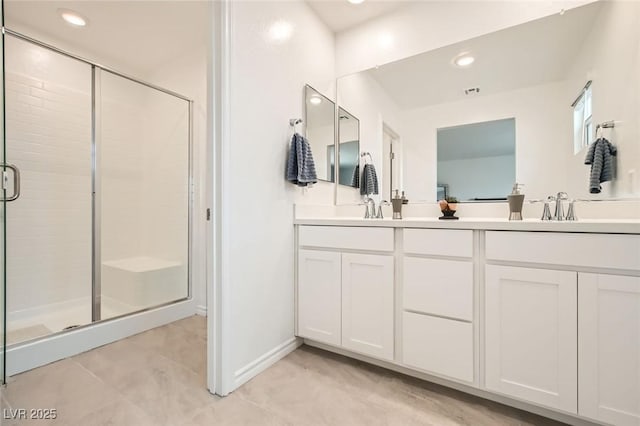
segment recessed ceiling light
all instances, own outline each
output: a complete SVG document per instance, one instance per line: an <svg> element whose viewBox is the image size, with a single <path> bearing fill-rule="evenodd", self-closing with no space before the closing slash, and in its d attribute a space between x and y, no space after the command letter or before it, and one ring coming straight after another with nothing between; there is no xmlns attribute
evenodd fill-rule
<svg viewBox="0 0 640 426"><path fill-rule="evenodd" d="M87 25L87 19L80 15L79 13L69 9L58 9L58 12L62 18L64 20L71 25L79 27L83 27Z"/></svg>
<svg viewBox="0 0 640 426"><path fill-rule="evenodd" d="M278 20L272 24L269 30L269 34L272 40L276 42L281 43L286 41L292 36L293 32L293 26L290 22L282 20Z"/></svg>
<svg viewBox="0 0 640 426"><path fill-rule="evenodd" d="M470 66L475 60L474 56L467 52L457 55L453 60L453 64L458 67L463 68Z"/></svg>
<svg viewBox="0 0 640 426"><path fill-rule="evenodd" d="M348 0L348 2L355 5L363 3L366 0Z"/></svg>
<svg viewBox="0 0 640 426"><path fill-rule="evenodd" d="M312 95L309 100L311 104L315 105L319 105L322 101L322 99L320 96L316 95Z"/></svg>

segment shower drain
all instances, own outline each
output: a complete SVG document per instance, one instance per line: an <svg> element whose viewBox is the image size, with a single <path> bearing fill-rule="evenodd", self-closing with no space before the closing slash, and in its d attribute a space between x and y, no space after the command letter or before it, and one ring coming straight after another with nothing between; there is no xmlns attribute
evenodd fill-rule
<svg viewBox="0 0 640 426"><path fill-rule="evenodd" d="M63 327L63 331L64 331L76 328L80 326L81 325L71 325L69 326L68 326L64 328Z"/></svg>

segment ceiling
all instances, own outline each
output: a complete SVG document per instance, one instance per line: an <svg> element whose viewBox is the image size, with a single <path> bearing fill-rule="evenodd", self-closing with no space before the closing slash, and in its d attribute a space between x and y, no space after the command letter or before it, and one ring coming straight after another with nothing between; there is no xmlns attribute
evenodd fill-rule
<svg viewBox="0 0 640 426"><path fill-rule="evenodd" d="M378 82L401 109L415 108L459 100L469 96L481 96L503 92L550 82L563 80L580 49L586 36L594 27L600 2L565 11L563 15L555 15L415 56L367 71ZM452 63L452 58L463 52L472 52L476 60L469 68L456 68ZM480 88L479 94L465 95L465 89Z"/></svg>
<svg viewBox="0 0 640 426"><path fill-rule="evenodd" d="M205 48L208 23L208 2L179 0L167 1L116 1L96 0L58 1L4 0L6 27L49 43L91 60L122 71L144 76L172 60L179 59L182 55L199 47ZM82 28L74 27L64 22L56 11L60 8L72 9L88 19L88 25Z"/></svg>
<svg viewBox="0 0 640 426"><path fill-rule="evenodd" d="M351 28L375 18L392 12L411 2L406 0L387 0L375 1L369 0L357 5L352 4L345 0L307 0L307 2L325 24L334 32L340 32Z"/></svg>

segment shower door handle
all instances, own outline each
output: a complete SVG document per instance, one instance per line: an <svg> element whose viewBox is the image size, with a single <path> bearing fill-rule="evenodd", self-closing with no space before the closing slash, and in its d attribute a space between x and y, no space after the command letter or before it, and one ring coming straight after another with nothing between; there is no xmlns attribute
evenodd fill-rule
<svg viewBox="0 0 640 426"><path fill-rule="evenodd" d="M9 174L7 170L8 169L12 171L14 175L13 186L13 195L4 199L0 199L0 201L15 201L20 195L20 173L19 169L15 165L9 164L2 164L0 167L5 168L2 172L2 190L7 190L9 179Z"/></svg>

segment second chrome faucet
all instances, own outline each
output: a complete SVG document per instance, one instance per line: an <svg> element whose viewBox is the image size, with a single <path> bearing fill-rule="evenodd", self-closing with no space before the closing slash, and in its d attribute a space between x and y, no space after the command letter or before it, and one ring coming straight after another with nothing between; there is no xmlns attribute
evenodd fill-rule
<svg viewBox="0 0 640 426"><path fill-rule="evenodd" d="M558 192L556 196L549 196L545 202L542 215L541 220L546 221L552 220L559 221L573 221L577 220L577 216L575 214L575 209L574 204L575 200L571 200L569 206L566 217L564 213L564 208L563 201L568 201L569 199L567 192ZM551 216L549 205L551 201L555 201L555 212L553 216Z"/></svg>
<svg viewBox="0 0 640 426"><path fill-rule="evenodd" d="M376 214L376 204L374 198L368 197L362 205L365 205L365 212L364 219L384 219L382 208L382 206L387 206L391 204L385 200L380 201Z"/></svg>

